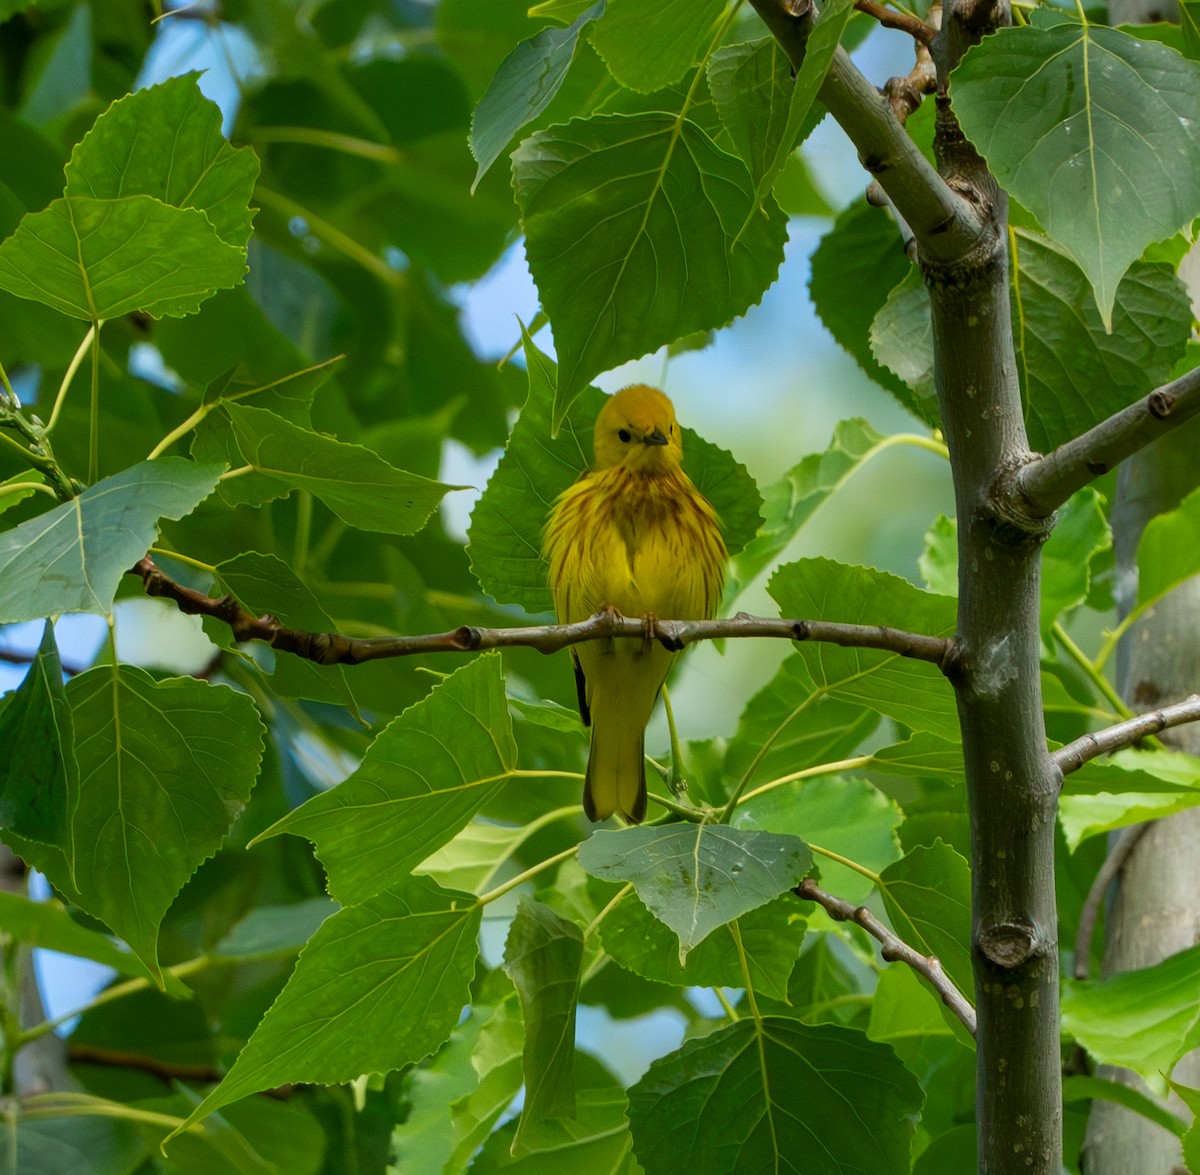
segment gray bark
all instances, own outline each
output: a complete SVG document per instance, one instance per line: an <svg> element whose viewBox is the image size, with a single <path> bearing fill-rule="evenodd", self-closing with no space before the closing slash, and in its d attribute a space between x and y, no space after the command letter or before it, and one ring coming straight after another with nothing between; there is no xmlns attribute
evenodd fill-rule
<svg viewBox="0 0 1200 1175"><path fill-rule="evenodd" d="M1138 843L1123 870L1106 922L1105 974L1149 966L1200 941L1200 810L1193 809L1152 825ZM1194 693L1200 680L1200 576L1178 587L1129 631L1119 651L1118 684L1124 699L1139 711ZM1194 422L1135 456L1123 467L1113 521L1123 613L1131 608L1135 591L1136 549L1145 525L1155 514L1172 509L1197 484L1196 454L1200 445L1200 427ZM1184 1171L1180 1143L1171 1133L1135 1113L1109 1102L1096 1102L1091 1110L1082 1167L1090 1175L1175 1175ZM1200 727L1189 725L1164 733L1164 743L1200 754ZM1198 1050L1183 1059L1173 1074L1183 1084L1200 1087L1200 1054ZM1100 1075L1148 1091L1139 1077L1126 1070L1102 1066ZM1170 1108L1185 1118L1189 1116L1182 1102L1172 1095Z"/></svg>

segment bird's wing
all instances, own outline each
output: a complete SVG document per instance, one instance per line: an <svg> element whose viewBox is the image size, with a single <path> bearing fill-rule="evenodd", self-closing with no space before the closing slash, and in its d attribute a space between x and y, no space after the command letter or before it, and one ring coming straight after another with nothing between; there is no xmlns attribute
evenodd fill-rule
<svg viewBox="0 0 1200 1175"><path fill-rule="evenodd" d="M581 718L585 726L591 726L591 716L587 698L587 689L585 676L577 654L572 649L571 656L573 664L578 704Z"/></svg>

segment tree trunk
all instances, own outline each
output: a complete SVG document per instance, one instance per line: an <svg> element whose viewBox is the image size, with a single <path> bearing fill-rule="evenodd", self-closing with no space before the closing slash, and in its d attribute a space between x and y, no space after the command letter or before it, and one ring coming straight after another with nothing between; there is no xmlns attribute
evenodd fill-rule
<svg viewBox="0 0 1200 1175"><path fill-rule="evenodd" d="M1194 809L1154 823L1140 839L1124 867L1106 922L1105 974L1145 967L1200 941L1200 810ZM1194 692L1200 677L1200 576L1181 585L1141 619L1126 636L1119 651L1118 685L1124 698L1136 710L1151 709ZM1194 423L1136 455L1123 467L1113 517L1122 613L1129 611L1135 594L1136 548L1146 523L1159 512L1172 509L1197 483L1195 459L1200 431ZM1168 1131L1118 1104L1097 1101L1092 1108L1084 1149L1083 1168L1089 1175L1173 1175L1184 1170L1180 1142ZM1188 725L1163 733L1164 743L1192 753L1200 753L1200 727ZM1199 1050L1184 1058L1174 1072L1181 1083L1200 1087ZM1102 1066L1101 1075L1147 1091L1142 1080L1128 1070ZM1170 1108L1187 1118L1187 1108L1172 1095Z"/></svg>

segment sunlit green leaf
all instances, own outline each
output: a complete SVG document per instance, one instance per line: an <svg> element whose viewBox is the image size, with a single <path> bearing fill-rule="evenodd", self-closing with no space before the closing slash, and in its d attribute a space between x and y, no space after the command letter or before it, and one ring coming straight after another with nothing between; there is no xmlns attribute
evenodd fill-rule
<svg viewBox="0 0 1200 1175"><path fill-rule="evenodd" d="M1143 608L1163 596L1178 584L1200 571L1200 489L1187 496L1177 509L1156 516L1147 523L1139 544L1137 560L1138 569L1137 604Z"/></svg>
<svg viewBox="0 0 1200 1175"><path fill-rule="evenodd" d="M327 919L305 947L288 982L221 1083L189 1117L189 1124L255 1091L293 1082L328 1084L351 1081L363 1073L387 1072L419 1061L446 1039L469 999L468 988L476 963L480 907L469 897L442 890L427 878L411 878Z"/></svg>
<svg viewBox="0 0 1200 1175"><path fill-rule="evenodd" d="M160 518L181 519L211 492L221 472L220 466L198 465L184 459L171 457L137 464L88 488L79 496L0 535L0 623L37 619L61 612L109 612L121 576L144 555L154 541Z"/></svg>
<svg viewBox="0 0 1200 1175"><path fill-rule="evenodd" d="M209 295L239 283L246 271L246 251L222 241L204 213L194 208L175 208L143 194L110 199L75 196L59 198L41 212L27 214L11 237L0 244L0 289L46 304L66 315L89 321L114 318L138 310L155 317L179 317L194 312Z"/></svg>
<svg viewBox="0 0 1200 1175"><path fill-rule="evenodd" d="M1118 285L1125 272L1151 242L1170 237L1200 212L1200 189L1193 180L1200 167L1200 67L1171 50L1098 25L1074 23L1064 17L1051 27L1002 28L969 51L954 75L954 108L968 137L983 154L1002 185L1036 216L1051 238L1070 250L1093 286L1103 322L1109 326Z"/></svg>
<svg viewBox="0 0 1200 1175"><path fill-rule="evenodd" d="M904 817L896 804L866 780L832 775L826 775L783 785L741 804L734 818L734 827L767 829L800 837L806 842L839 855L868 870L878 872L901 856L896 830ZM818 852L814 856L824 886L850 901L866 901L874 886L868 877Z"/></svg>
<svg viewBox="0 0 1200 1175"><path fill-rule="evenodd" d="M250 147L233 148L222 136L220 109L200 93L195 72L137 91L110 105L76 147L66 167L67 195L110 200L144 194L176 208L195 208L205 213L220 238L231 246L244 248L250 233L252 215L249 204L258 174L258 162Z"/></svg>
<svg viewBox="0 0 1200 1175"><path fill-rule="evenodd" d="M605 951L623 967L653 981L681 986L750 987L756 992L786 1003L788 979L807 929L800 902L787 893L716 930L689 952L683 966L679 966L677 938L633 894L626 898L607 915L600 926Z"/></svg>
<svg viewBox="0 0 1200 1175"><path fill-rule="evenodd" d="M1200 1043L1200 1009L1195 996L1200 980L1200 947L1191 947L1149 967L1123 972L1098 981L1065 981L1062 1002L1063 1031L1076 1039L1097 1062L1120 1065L1136 1070L1153 1088L1162 1085L1161 1073L1169 1073L1176 1061Z"/></svg>
<svg viewBox="0 0 1200 1175"><path fill-rule="evenodd" d="M401 882L415 866L448 841L501 786L515 766L516 755L498 654L487 654L463 666L437 686L425 699L406 710L378 734L357 770L335 788L314 797L276 823L268 834L287 832L310 838L327 870L329 893L342 902L354 902Z"/></svg>
<svg viewBox="0 0 1200 1175"><path fill-rule="evenodd" d="M787 218L769 201L765 215L751 217L756 197L745 164L723 153L695 123L664 113L602 115L542 131L524 142L514 154L514 183L525 226L527 258L553 329L559 365L554 414L557 425L592 376L690 333L721 327L754 305L774 280L782 257Z"/></svg>
<svg viewBox="0 0 1200 1175"><path fill-rule="evenodd" d="M974 987L971 959L971 905L970 870L966 860L939 839L931 846L919 846L882 871L880 889L889 918L901 939L922 953L939 959L946 973L968 999L972 998Z"/></svg>
<svg viewBox="0 0 1200 1175"><path fill-rule="evenodd" d="M867 568L844 565L825 559L805 559L779 568L767 585L783 616L893 627L948 638L955 629L956 608L953 599L924 592L898 577ZM935 666L887 652L814 643L801 643L797 648L815 682L835 698L858 702L912 727L954 739L959 731L953 692Z"/></svg>
<svg viewBox="0 0 1200 1175"><path fill-rule="evenodd" d="M513 1150L521 1151L529 1123L538 1123L545 1118L573 1117L575 1108L574 1065L576 1012L584 945L581 929L542 903L522 898L505 942L504 969L516 986L524 1013L525 1035L523 1062L526 1096L523 1113Z"/></svg>
<svg viewBox="0 0 1200 1175"><path fill-rule="evenodd" d="M711 37L713 27L725 6L725 0L667 0L651 5L635 0L608 0L607 12L590 33L591 41L617 80L625 87L643 92L650 92L675 82L696 62Z"/></svg>
<svg viewBox="0 0 1200 1175"><path fill-rule="evenodd" d="M478 162L474 188L519 130L545 110L558 91L574 58L581 32L586 24L604 14L605 0L596 0L565 29L547 28L515 47L502 62L472 116L470 141L472 153Z"/></svg>
<svg viewBox="0 0 1200 1175"><path fill-rule="evenodd" d="M230 421L238 445L247 463L257 470L294 488L306 490L322 501L346 523L359 529L409 535L422 527L447 491L457 488L396 469L370 450L301 428L266 410L239 404L226 404L223 409Z"/></svg>
<svg viewBox="0 0 1200 1175"><path fill-rule="evenodd" d="M109 665L94 668L73 679L66 688L74 725L79 776L77 793L69 798L70 821L65 842L54 847L23 843L20 850L60 891L121 935L156 976L159 926L173 899L200 863L215 853L250 794L262 754L262 723L247 694L187 677L157 681L138 667Z"/></svg>
<svg viewBox="0 0 1200 1175"><path fill-rule="evenodd" d="M608 881L631 881L646 907L678 936L680 964L685 965L688 952L719 927L764 904L797 884L812 864L807 847L798 837L732 829L724 825L644 827L594 833L579 849L579 862L588 873Z"/></svg>

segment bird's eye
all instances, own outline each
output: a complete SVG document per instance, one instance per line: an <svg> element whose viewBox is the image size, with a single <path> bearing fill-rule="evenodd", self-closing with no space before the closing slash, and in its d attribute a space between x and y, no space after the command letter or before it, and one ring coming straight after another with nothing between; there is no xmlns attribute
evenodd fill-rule
<svg viewBox="0 0 1200 1175"><path fill-rule="evenodd" d="M621 441L628 444L632 438L631 432L627 428L622 428L618 431L618 435Z"/></svg>

